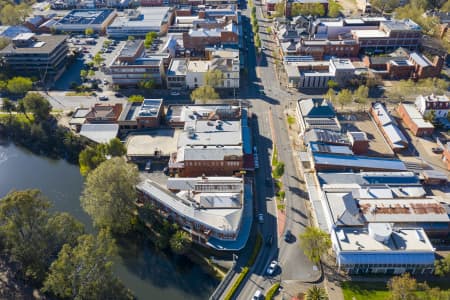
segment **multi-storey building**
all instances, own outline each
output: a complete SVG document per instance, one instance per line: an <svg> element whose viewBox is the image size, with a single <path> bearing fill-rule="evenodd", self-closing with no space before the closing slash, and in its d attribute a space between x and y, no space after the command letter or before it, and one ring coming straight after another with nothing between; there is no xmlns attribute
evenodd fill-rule
<svg viewBox="0 0 450 300"><path fill-rule="evenodd" d="M110 71L112 75L112 83L121 86L133 86L138 85L140 82L152 80L155 84L160 86L165 84L165 61L169 61L169 54L155 55L148 56L145 52L143 40L128 40L117 57L113 60L109 66Z"/></svg>
<svg viewBox="0 0 450 300"><path fill-rule="evenodd" d="M18 75L27 76L35 76L40 80L44 81L55 80L60 77L66 67L68 51L68 47L66 42L67 36L63 35L45 36L37 36L32 33L19 34L19 35L13 39L11 44L10 44L0 51L0 55L7 66Z"/></svg>
<svg viewBox="0 0 450 300"><path fill-rule="evenodd" d="M450 102L449 98L445 95L436 95L432 94L428 96L421 95L416 98L415 104L419 111L423 116L427 115L433 111L435 118L447 118L450 107Z"/></svg>
<svg viewBox="0 0 450 300"><path fill-rule="evenodd" d="M199 53L203 53L205 48L210 47L218 46L237 45L239 44L239 34L237 25L231 22L222 28L204 29L205 28L196 29L192 29L187 32L183 32L183 44L185 49L195 52L193 54Z"/></svg>
<svg viewBox="0 0 450 300"><path fill-rule="evenodd" d="M113 21L116 16L116 12L112 9L76 9L71 11L65 16L54 24L52 28L58 32L69 32L84 33L87 28L91 28L97 33L102 33L106 32L107 26Z"/></svg>

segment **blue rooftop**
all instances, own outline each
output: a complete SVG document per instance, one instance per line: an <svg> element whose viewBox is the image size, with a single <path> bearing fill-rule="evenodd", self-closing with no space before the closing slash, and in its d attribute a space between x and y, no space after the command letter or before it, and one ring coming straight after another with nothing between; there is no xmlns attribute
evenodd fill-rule
<svg viewBox="0 0 450 300"><path fill-rule="evenodd" d="M401 161L397 159L374 158L374 157L361 156L353 155L355 156L341 155L329 154L317 153L313 153L314 160L317 170L317 164L328 170L332 170L333 166L338 170L374 170L397 171L407 171L405 164Z"/></svg>

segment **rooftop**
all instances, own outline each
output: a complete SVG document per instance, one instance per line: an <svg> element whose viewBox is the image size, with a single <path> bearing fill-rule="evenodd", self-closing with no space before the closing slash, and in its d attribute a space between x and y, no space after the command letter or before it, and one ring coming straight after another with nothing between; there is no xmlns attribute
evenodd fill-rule
<svg viewBox="0 0 450 300"><path fill-rule="evenodd" d="M377 240L371 235L367 229L345 228L341 228L339 229L335 229L332 234L336 235L340 247L340 251L353 251L357 252L378 251L399 251L406 252L410 251L427 252L434 252L432 244L430 242L425 232L420 228L395 228L384 243ZM383 224L378 225L383 227ZM434 259L434 253L433 254L433 261Z"/></svg>
<svg viewBox="0 0 450 300"><path fill-rule="evenodd" d="M210 61L204 60L200 60L202 61L190 61L189 60L187 70L188 68L188 72L192 72L205 73L209 70L210 66Z"/></svg>
<svg viewBox="0 0 450 300"><path fill-rule="evenodd" d="M0 50L0 55L28 54L45 54L50 53L63 43L65 43L67 36L63 35L34 35L35 40L27 46L21 47L15 47L13 43L11 43L7 46L4 49Z"/></svg>
<svg viewBox="0 0 450 300"><path fill-rule="evenodd" d="M307 144L311 142L319 142L333 144L349 144L349 141L346 135L343 134L335 131L320 129L310 129L304 133L304 135L303 139L305 144Z"/></svg>
<svg viewBox="0 0 450 300"><path fill-rule="evenodd" d="M418 100L422 100L428 102L450 102L450 99L445 95L438 95L433 94L424 96L422 95L418 96Z"/></svg>
<svg viewBox="0 0 450 300"><path fill-rule="evenodd" d="M177 59L172 59L169 68L167 72L167 76L185 76L187 72L187 60L183 58L179 58Z"/></svg>
<svg viewBox="0 0 450 300"><path fill-rule="evenodd" d="M391 30L421 30L421 27L413 21L409 19L405 19L403 20L391 20L383 21L382 24Z"/></svg>
<svg viewBox="0 0 450 300"><path fill-rule="evenodd" d="M168 14L170 10L170 7L140 7L135 10L127 10L122 14L119 15L108 28L118 28L126 30L129 28L149 28L149 30L154 30L159 33L161 25L168 19Z"/></svg>
<svg viewBox="0 0 450 300"><path fill-rule="evenodd" d="M407 169L403 162L397 159L376 158L374 157L360 156L356 155L352 156L342 155L328 154L318 153L314 153L313 157L315 165L325 166L329 169L335 168L338 169L372 170L397 171L406 171Z"/></svg>
<svg viewBox="0 0 450 300"><path fill-rule="evenodd" d="M150 157L155 155L155 152L162 156L168 156L172 153L177 152L177 142L180 130L170 129L157 129L153 130L146 130L145 133L128 135L126 143L127 152L127 156L136 157Z"/></svg>
<svg viewBox="0 0 450 300"><path fill-rule="evenodd" d="M191 161L219 161L226 160L231 157L235 157L238 158L243 156L242 146L222 146L224 147L216 146L194 146L184 147L184 146L178 149L177 153L176 162Z"/></svg>
<svg viewBox="0 0 450 300"><path fill-rule="evenodd" d="M385 32L380 30L375 30L351 30L351 33L358 38L379 38L388 37L388 33Z"/></svg>
<svg viewBox="0 0 450 300"><path fill-rule="evenodd" d="M108 143L109 141L117 136L119 129L119 124L83 124L81 128L80 135L81 135L97 143Z"/></svg>
<svg viewBox="0 0 450 300"><path fill-rule="evenodd" d="M419 53L415 52L414 52L410 54L410 59L414 61L414 62L422 67L427 67L432 65L432 63L426 57Z"/></svg>
<svg viewBox="0 0 450 300"><path fill-rule="evenodd" d="M335 68L340 70L345 69L350 70L354 70L355 68L352 63L350 59L331 59L330 61L335 67Z"/></svg>
<svg viewBox="0 0 450 300"><path fill-rule="evenodd" d="M320 98L315 98L313 99L309 99L299 100L298 102L302 116L310 118L335 118L336 114L332 106L326 99Z"/></svg>
<svg viewBox="0 0 450 300"><path fill-rule="evenodd" d="M137 117L158 117L163 101L162 97L161 99L144 99L144 100L141 105L137 114Z"/></svg>
<svg viewBox="0 0 450 300"><path fill-rule="evenodd" d="M242 146L243 138L242 139L241 121L217 121L198 120L194 121L186 121L184 131L180 134L178 142L178 147L187 146Z"/></svg>
<svg viewBox="0 0 450 300"><path fill-rule="evenodd" d="M139 50L142 49L143 44L144 44L143 40L127 40L125 44L120 51L118 57L122 58L125 57L135 57L138 53Z"/></svg>
<svg viewBox="0 0 450 300"><path fill-rule="evenodd" d="M420 186L419 178L412 172L404 172L395 171L391 172L362 172L358 173L348 172L341 173L331 172L319 172L318 175L319 182L322 184L357 184L363 186L367 185L394 186L398 186L413 185Z"/></svg>
<svg viewBox="0 0 450 300"><path fill-rule="evenodd" d="M241 116L241 110L239 106L221 105L172 105L168 107L166 116L168 123L184 123L188 121L203 119L209 119L213 120L217 118L223 121L226 120L239 120Z"/></svg>
<svg viewBox="0 0 450 300"><path fill-rule="evenodd" d="M112 9L76 9L71 11L65 16L60 20L59 19L58 24L70 24L87 25L102 24L114 10Z"/></svg>
<svg viewBox="0 0 450 300"><path fill-rule="evenodd" d="M414 123L420 128L434 128L433 124L429 122L424 120L422 115L420 113L417 108L414 104L403 103L400 105L402 105L406 112Z"/></svg>

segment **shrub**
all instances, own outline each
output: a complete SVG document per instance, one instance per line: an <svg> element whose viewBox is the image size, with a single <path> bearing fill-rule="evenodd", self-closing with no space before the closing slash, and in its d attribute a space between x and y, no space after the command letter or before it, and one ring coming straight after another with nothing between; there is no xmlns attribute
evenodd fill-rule
<svg viewBox="0 0 450 300"><path fill-rule="evenodd" d="M280 283L275 283L269 290L266 295L265 298L266 300L270 300L273 299L273 298L275 294L278 290L280 286Z"/></svg>

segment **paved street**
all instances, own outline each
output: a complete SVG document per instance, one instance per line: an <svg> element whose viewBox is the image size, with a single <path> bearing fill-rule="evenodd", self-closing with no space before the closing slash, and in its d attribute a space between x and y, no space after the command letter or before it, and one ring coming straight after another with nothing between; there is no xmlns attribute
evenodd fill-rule
<svg viewBox="0 0 450 300"><path fill-rule="evenodd" d="M259 131L259 138L255 141L259 151L260 168L256 173L257 181L263 183L266 176L270 176L270 156L273 148L272 141L276 143L279 159L285 163L285 174L283 178L284 188L286 192L286 209L287 213L286 230L290 230L296 237L295 243L286 243L282 237L275 239L272 247L263 246L257 261L236 295L236 299L250 299L258 288L265 294L276 281L289 282L293 280L308 281L314 281L321 277L319 273L303 254L298 242L297 237L308 224L307 210L305 204L305 192L301 188L294 160L284 116L284 111L290 101L298 99L300 94L294 96L281 87L276 75L271 54L275 45L270 45L274 42L266 33L265 23L262 19L261 9L257 9L257 14L260 26L260 35L263 46L268 49L257 59L253 45L248 45L248 82L241 91L243 98L262 98L252 101L252 111L257 117L257 127ZM262 188L263 184L258 184L257 195L257 212L266 211L265 222L260 228L265 240L270 235L277 236L276 215L276 200L266 201L266 196L273 196L273 189ZM273 277L264 276L267 267L273 259L280 261L280 267ZM247 17L244 27L250 34L251 30L249 22L250 10L242 11ZM259 94L259 89L264 89L265 96ZM269 114L273 115L269 119Z"/></svg>

